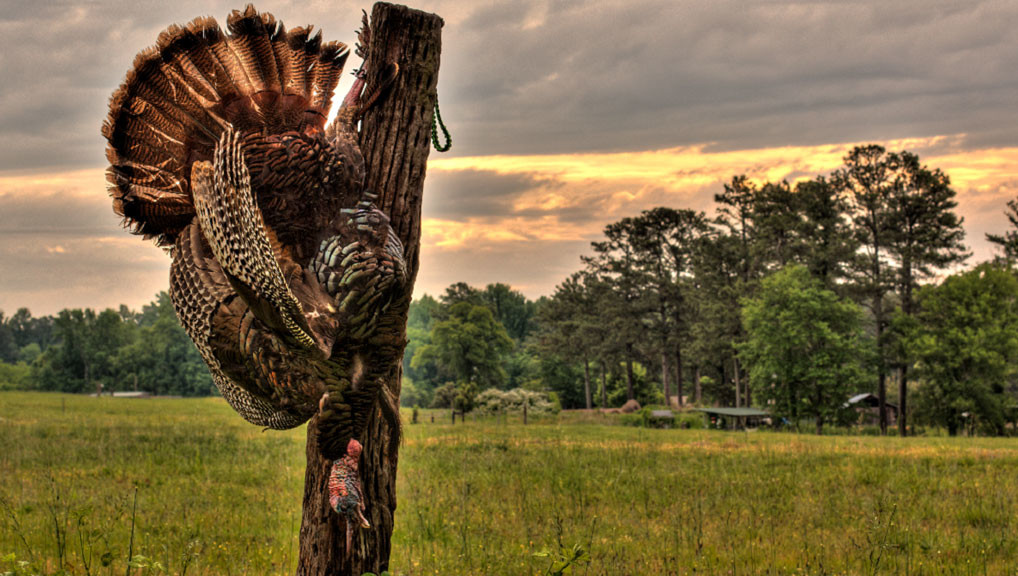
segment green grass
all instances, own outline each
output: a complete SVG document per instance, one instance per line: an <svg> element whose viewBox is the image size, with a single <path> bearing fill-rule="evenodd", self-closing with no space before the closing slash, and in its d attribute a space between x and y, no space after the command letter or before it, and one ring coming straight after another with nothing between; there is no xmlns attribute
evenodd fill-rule
<svg viewBox="0 0 1018 576"><path fill-rule="evenodd" d="M447 413L422 411L420 424L405 426L406 438L400 452L399 502L392 560L394 574L544 574L551 561L534 553L568 551L577 543L589 551L590 562L573 568L573 574L1018 574L1018 442L1009 439L828 437L693 430L654 430L604 425L598 415L538 419L527 426L490 420L450 426ZM23 559L39 574L125 574L134 518L134 551L170 574L293 574L303 475L304 431L264 432L243 422L221 400L115 399L4 392L0 397L0 575ZM134 573L163 573L149 566Z"/></svg>

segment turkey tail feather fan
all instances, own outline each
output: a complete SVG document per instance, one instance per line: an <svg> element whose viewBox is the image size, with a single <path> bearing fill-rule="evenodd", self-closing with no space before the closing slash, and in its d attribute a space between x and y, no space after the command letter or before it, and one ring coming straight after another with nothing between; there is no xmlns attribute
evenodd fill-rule
<svg viewBox="0 0 1018 576"><path fill-rule="evenodd" d="M157 239L157 245L169 247L182 230L182 217L195 212L184 208L190 196L189 177L192 163L210 160L221 133L230 126L240 131L258 130L278 134L289 132L311 133L323 130L331 99L350 50L339 41L322 46L320 34L308 39L307 29L297 28L290 34L269 14L260 14L250 5L243 11L234 11L227 20L227 35L212 18L199 17L185 26L172 26L159 35L156 46L140 52L121 87L114 93L102 132L110 144L107 155L110 165L108 176L117 211L133 231ZM182 204L169 211L148 204Z"/></svg>
<svg viewBox="0 0 1018 576"><path fill-rule="evenodd" d="M337 123L324 129L335 90L350 51L344 43L326 41L309 27L287 28L273 16L249 6L228 15L225 31L210 16L166 28L153 46L139 53L123 84L113 93L102 132L107 141L108 181L114 209L132 232L152 239L172 255L170 291L179 318L199 350L223 396L240 415L259 426L282 429L299 426L319 411L320 448L325 457L339 460L362 431L392 367L371 350L376 327L385 324L408 279L401 245L365 184L364 160L355 123ZM362 110L360 80L343 103Z"/></svg>

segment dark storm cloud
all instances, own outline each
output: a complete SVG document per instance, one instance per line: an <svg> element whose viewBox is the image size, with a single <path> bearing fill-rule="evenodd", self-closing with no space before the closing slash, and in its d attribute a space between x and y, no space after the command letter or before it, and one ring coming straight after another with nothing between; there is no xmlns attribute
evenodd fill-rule
<svg viewBox="0 0 1018 576"><path fill-rule="evenodd" d="M42 196L25 194L9 193L0 190L0 240L31 234L68 234L94 236L119 235L121 231L120 220L113 212L107 199L100 194L89 197L63 193L53 193Z"/></svg>
<svg viewBox="0 0 1018 576"><path fill-rule="evenodd" d="M650 149L700 142L716 142L725 149L848 141L967 132L980 144L1013 143L1016 124L1012 110L1018 76L1013 64L1018 56L1018 4L1003 2L700 2L640 1L623 3L587 2L487 6L478 10L449 34L440 96L462 148L475 153L537 153L584 150Z"/></svg>
<svg viewBox="0 0 1018 576"><path fill-rule="evenodd" d="M640 0L621 2L506 2L490 3L420 2L415 5L446 17L440 97L456 142L453 154L532 153L649 149L712 141L724 149L866 140L967 132L973 145L1012 144L1017 125L1012 109L1018 82L1018 4L1010 2L769 2ZM221 20L241 2L4 2L0 19L0 68L5 72L0 94L0 169L103 164L103 145L98 133L110 92L118 85L138 50L151 44L164 26L207 13ZM326 36L352 42L360 8L371 3L342 2L259 2L258 7L276 14L291 26L311 22L324 26Z"/></svg>
<svg viewBox="0 0 1018 576"><path fill-rule="evenodd" d="M0 310L12 311L25 306L37 314L50 314L63 307L115 307L124 302L135 308L151 300L158 291L166 288L169 258L150 243L128 235L122 229L119 218L112 213L108 198L101 192L83 195L79 189L39 193L48 184L32 183L18 184L16 178L0 181ZM102 182L99 174L84 181L83 187L91 188Z"/></svg>
<svg viewBox="0 0 1018 576"><path fill-rule="evenodd" d="M555 184L552 180L529 174L516 174L500 175L492 171L484 170L466 170L453 172L437 170L428 174L426 180L425 198L422 217L461 219L472 216L481 217L506 215L512 212L512 202L522 193L542 186Z"/></svg>
<svg viewBox="0 0 1018 576"><path fill-rule="evenodd" d="M106 115L108 97L122 81L136 54L142 49L155 43L158 33L172 23L183 23L202 15L214 15L223 26L230 9L243 7L244 2L119 2L98 0L85 2L0 2L0 68L3 72L0 97L0 170L10 169L100 166L104 164L104 142L100 135L100 128ZM258 6L278 14L290 26L316 23L331 38L352 41L359 15L352 3L300 3L300 8L279 2L262 2Z"/></svg>
<svg viewBox="0 0 1018 576"><path fill-rule="evenodd" d="M476 2L419 0L412 4L445 18L439 96L455 142L452 152L431 159L470 160L465 167L447 168L435 161L426 179L424 264L417 287L433 292L459 278L477 284L506 280L534 297L547 292L580 264L578 259L605 224L659 204L710 210L712 197L733 174L748 173L761 179L822 173L813 158L824 151L772 152L777 147L873 141L965 133L918 150L925 160L958 156L943 166L955 179L977 253L983 230L1002 230L1004 201L1015 195L1010 152L993 161L966 152L977 148L1017 146L1018 120L1013 110L1018 84L1018 2L907 2L687 1L659 0ZM222 22L243 0L31 2L0 1L0 309L28 305L42 314L67 306L140 306L166 285L167 257L149 243L123 233L103 191L104 143L99 133L111 92L120 84L136 53L153 42L167 25L210 14ZM364 2L324 0L275 0L256 3L291 26L315 23L326 38L352 42ZM574 163L577 152L619 152L663 149L711 143L711 147L649 159L637 154ZM534 156L510 170L484 158L491 154L563 156L550 168L544 156Z"/></svg>

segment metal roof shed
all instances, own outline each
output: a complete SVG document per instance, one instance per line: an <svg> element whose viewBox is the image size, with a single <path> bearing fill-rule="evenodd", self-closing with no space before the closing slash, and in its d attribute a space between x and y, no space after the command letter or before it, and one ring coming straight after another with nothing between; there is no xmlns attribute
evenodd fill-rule
<svg viewBox="0 0 1018 576"><path fill-rule="evenodd" d="M739 408L722 407L718 408L698 408L696 410L704 413L707 426L727 429L743 429L747 427L754 427L759 426L764 418L768 418L771 415L766 411L755 408Z"/></svg>

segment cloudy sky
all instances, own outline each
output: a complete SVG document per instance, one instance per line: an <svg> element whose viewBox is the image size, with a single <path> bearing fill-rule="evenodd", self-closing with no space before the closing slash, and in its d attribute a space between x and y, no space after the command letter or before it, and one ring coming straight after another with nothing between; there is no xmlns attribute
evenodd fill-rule
<svg viewBox="0 0 1018 576"><path fill-rule="evenodd" d="M873 142L918 153L924 162L950 174L976 262L993 254L983 234L1005 229L1004 204L1018 192L1018 2L716 0L524 1L420 1L412 4L445 17L439 96L455 145L447 155L432 152L425 189L423 250L417 292L437 293L453 281L510 283L531 297L547 294L572 270L606 224L657 205L711 210L712 197L732 175L745 173L758 180L809 177L835 169L853 144ZM141 306L167 286L168 257L154 246L123 231L111 210L104 183L104 142L99 133L109 95L122 80L134 56L168 25L208 13L224 23L227 13L241 4L209 0L115 2L110 0L0 2L0 311L26 306L39 315L68 307ZM312 23L323 29L325 38L352 42L361 9L371 5L342 0L257 3L290 26Z"/></svg>

